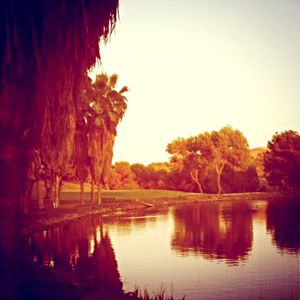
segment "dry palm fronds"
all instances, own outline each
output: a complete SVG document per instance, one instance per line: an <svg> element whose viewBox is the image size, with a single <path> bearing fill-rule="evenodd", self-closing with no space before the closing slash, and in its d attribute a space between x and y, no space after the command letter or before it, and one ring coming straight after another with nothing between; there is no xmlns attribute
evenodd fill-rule
<svg viewBox="0 0 300 300"><path fill-rule="evenodd" d="M115 25L118 14L118 0L66 0L62 1L44 0L1 0L0 5L0 160L9 156L5 153L11 151L16 155L20 155L35 146L41 148L44 158L53 170L65 168L72 154L75 129L76 110L78 101L79 89L87 71L100 56L99 51L99 38L107 39ZM0 164L6 168L10 168L10 163ZM4 187L8 179L0 179ZM21 164L20 160L14 159L16 163ZM18 173L18 178L16 182L21 180ZM1 173L8 171L3 169Z"/></svg>

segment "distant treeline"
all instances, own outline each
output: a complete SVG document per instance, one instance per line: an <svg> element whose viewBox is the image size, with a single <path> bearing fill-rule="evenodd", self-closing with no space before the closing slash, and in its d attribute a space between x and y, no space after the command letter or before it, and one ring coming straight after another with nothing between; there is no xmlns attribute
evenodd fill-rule
<svg viewBox="0 0 300 300"><path fill-rule="evenodd" d="M287 131L275 134L265 147L249 149L247 141L240 131L227 126L218 131L205 132L193 137L177 139L168 144L167 151L170 155L170 162L157 162L146 165L136 163L131 165L125 161L115 163L111 168L110 175L105 187L112 189L166 189L193 192L216 193L227 193L281 190L288 191L299 191L300 181L300 135L294 131Z"/></svg>

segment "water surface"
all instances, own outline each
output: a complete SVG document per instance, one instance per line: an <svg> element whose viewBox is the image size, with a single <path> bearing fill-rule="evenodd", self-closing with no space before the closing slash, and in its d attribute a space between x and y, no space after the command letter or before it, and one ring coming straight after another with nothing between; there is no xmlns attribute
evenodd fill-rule
<svg viewBox="0 0 300 300"><path fill-rule="evenodd" d="M300 299L300 199L288 201L246 201L212 202L174 207L142 215L109 218L93 217L52 228L30 236L27 241L27 259L48 267L66 270L74 275L83 287L90 289L100 289L108 292L131 291L136 287L155 293L162 287L168 295L179 298L185 295L187 299Z"/></svg>

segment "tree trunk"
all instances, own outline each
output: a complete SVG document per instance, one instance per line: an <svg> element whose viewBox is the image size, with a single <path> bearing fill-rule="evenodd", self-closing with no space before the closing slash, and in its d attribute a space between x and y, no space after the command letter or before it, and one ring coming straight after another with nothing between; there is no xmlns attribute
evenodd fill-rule
<svg viewBox="0 0 300 300"><path fill-rule="evenodd" d="M27 214L29 211L28 206L29 208L28 193L26 193L21 195L20 204L20 212L23 214Z"/></svg>
<svg viewBox="0 0 300 300"><path fill-rule="evenodd" d="M60 206L62 192L63 188L63 184L62 177L60 174L58 177L58 205Z"/></svg>
<svg viewBox="0 0 300 300"><path fill-rule="evenodd" d="M97 203L99 206L102 202L101 189L101 185L102 184L98 183L97 196Z"/></svg>
<svg viewBox="0 0 300 300"><path fill-rule="evenodd" d="M55 182L53 177L55 176L51 176L51 178L49 190L49 202L51 207L54 208L55 208Z"/></svg>
<svg viewBox="0 0 300 300"><path fill-rule="evenodd" d="M60 207L59 206L59 178L58 174L55 174L54 177L54 203L53 207L56 208Z"/></svg>
<svg viewBox="0 0 300 300"><path fill-rule="evenodd" d="M80 204L83 205L84 205L84 197L83 199L84 193L84 182L82 181L80 181Z"/></svg>
<svg viewBox="0 0 300 300"><path fill-rule="evenodd" d="M90 201L92 205L94 202L94 188L95 184L93 179L91 182L91 190Z"/></svg>
<svg viewBox="0 0 300 300"><path fill-rule="evenodd" d="M44 198L41 197L40 188L40 182L38 179L36 182L36 192L38 205L38 209L40 210L45 208Z"/></svg>
<svg viewBox="0 0 300 300"><path fill-rule="evenodd" d="M200 193L203 193L203 189L201 183L199 181L199 176L198 178L199 172L198 170L195 170L195 175L192 170L190 173L190 175L193 180L194 180L198 187Z"/></svg>
<svg viewBox="0 0 300 300"><path fill-rule="evenodd" d="M53 207L53 186L52 175L51 171L47 171L49 172L45 174L44 182L45 192L44 201L44 205L46 208Z"/></svg>
<svg viewBox="0 0 300 300"><path fill-rule="evenodd" d="M24 200L24 191L22 173L22 155L18 148L13 149L13 147L9 148L2 147L2 156L0 159L0 274L0 299L7 299L11 300L15 299L19 299L20 285L20 250L21 248L19 244L19 223L18 219L21 211L21 201ZM5 154L8 154L6 159Z"/></svg>
<svg viewBox="0 0 300 300"><path fill-rule="evenodd" d="M217 165L216 164L215 168L217 175L217 180L218 194L221 194L222 193L221 178L222 172L225 165L224 162L220 167Z"/></svg>

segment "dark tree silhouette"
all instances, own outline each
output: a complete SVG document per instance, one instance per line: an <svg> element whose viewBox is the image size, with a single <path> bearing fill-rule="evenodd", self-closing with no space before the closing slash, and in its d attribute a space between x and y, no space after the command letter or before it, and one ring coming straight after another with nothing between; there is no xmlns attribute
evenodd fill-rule
<svg viewBox="0 0 300 300"><path fill-rule="evenodd" d="M18 273L15 266L18 261L17 244L17 224L16 219L17 211L21 208L26 211L25 205L20 203L24 198L26 165L25 160L25 154L35 148L39 149L43 158L55 174L61 173L68 163L72 153L75 130L75 114L79 94L78 90L87 70L91 67L100 56L99 51L99 38L107 38L114 27L117 18L118 0L74 0L70 1L34 0L2 0L0 4L0 209L1 213L0 220L0 264L4 273L0 280L0 299L18 299Z"/></svg>
<svg viewBox="0 0 300 300"><path fill-rule="evenodd" d="M268 149L264 156L264 165L267 179L270 185L275 186L281 189L293 191L299 189L300 185L300 136L297 132L289 130L281 133L277 133L273 136L272 140L268 142Z"/></svg>

